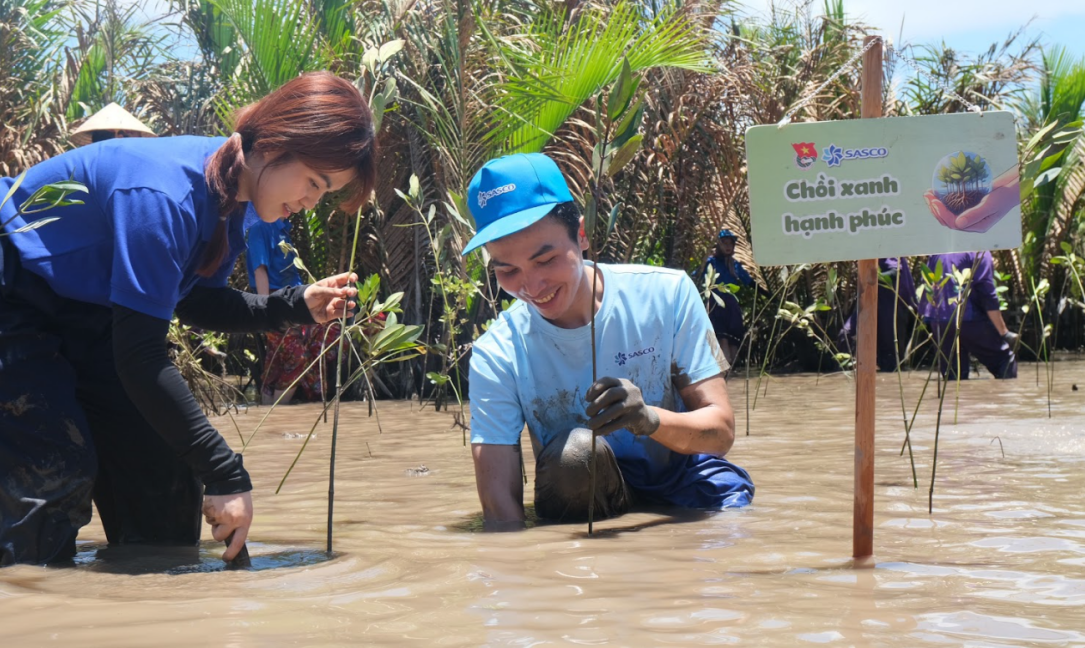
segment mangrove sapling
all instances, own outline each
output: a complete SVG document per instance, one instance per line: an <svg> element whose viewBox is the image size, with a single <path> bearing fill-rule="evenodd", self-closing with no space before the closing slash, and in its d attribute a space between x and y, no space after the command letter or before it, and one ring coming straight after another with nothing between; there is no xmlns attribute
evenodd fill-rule
<svg viewBox="0 0 1085 648"><path fill-rule="evenodd" d="M1068 303L1085 312L1085 285L1083 285L1082 275L1085 274L1085 258L1075 254L1071 245L1064 241L1060 243L1064 254L1052 257L1051 261L1052 265L1064 266L1071 280L1063 283L1069 286L1070 294L1066 297Z"/></svg>
<svg viewBox="0 0 1085 648"><path fill-rule="evenodd" d="M787 286L786 282L781 284L774 293L763 300L765 305L763 310L758 311L758 291L754 292L754 307L751 319L751 325L747 330L743 339L742 344L746 344L747 355L746 360L745 387L746 431L746 436L750 436L750 415L751 409L749 384L750 380L751 357L753 345L753 333L755 329L754 323L759 322L759 314L763 314L770 306L776 298L777 294L781 294L781 301L783 292Z"/></svg>
<svg viewBox="0 0 1085 648"><path fill-rule="evenodd" d="M953 346L958 363L955 379L959 390L960 380L960 323L964 308L967 303L971 286L972 268L957 269L951 267L952 275L946 272L940 259L933 270L923 265L922 272L925 296L931 304L935 304L935 294L937 290L944 290L951 277L955 282L956 295L948 298L947 303L954 305L950 319L955 325L951 327L941 327L940 336L944 336L948 328L952 328L955 340ZM929 489L928 504L929 514L933 513L933 498L936 476L938 445L940 438L940 428L948 379L947 381L939 370L936 384L938 389L938 405L932 461L932 475ZM935 346L937 351L934 365L940 365L944 358L948 366L952 359L945 356L942 350L944 339L939 338ZM906 442L910 446L910 425L906 434Z"/></svg>
<svg viewBox="0 0 1085 648"><path fill-rule="evenodd" d="M777 316L773 317L773 322L768 339L768 347L762 361L754 391L754 399L751 409L755 410L763 378L768 378L767 366L774 354L776 345L780 342L775 337L777 326L780 320L779 313L783 308L789 289L796 283L801 272L808 268L810 264L801 264L791 271L787 265L780 267L781 288L779 292L780 303L777 309ZM767 395L767 383L764 391Z"/></svg>
<svg viewBox="0 0 1085 648"><path fill-rule="evenodd" d="M908 423L902 373L902 359L899 352L899 311L901 299L900 294L900 282L901 272L911 272L903 258L898 258L898 266L891 285L885 273L880 273L879 281L884 284L890 285L892 292L894 306L893 313L893 334L894 372L897 378L899 394L902 412L902 419L905 429L905 444L908 448L914 483L917 487L917 477L915 467L914 456L909 433L910 427Z"/></svg>
<svg viewBox="0 0 1085 648"><path fill-rule="evenodd" d="M935 360L931 363L923 387L910 417L904 412L904 421L905 437L898 456L902 456L907 448L909 454L909 461L913 478L913 487L918 489L918 480L913 449L910 435L927 390L934 374L943 359L948 360L941 351L940 341L935 339L934 332L927 328L921 319L917 317L917 323L913 330L912 341L921 332L926 333L927 339L920 343L917 349L928 343L932 343L936 350ZM917 301L927 300L933 304L934 298L934 289L944 286L950 278L943 272L940 260L934 272L925 266L921 266L921 283L917 290ZM902 410L904 406L903 386L901 387ZM898 381L900 376L898 367Z"/></svg>
<svg viewBox="0 0 1085 648"><path fill-rule="evenodd" d="M943 409L946 388L948 384L939 372L937 379L938 393L938 407L935 430L935 435L932 459L932 473L928 496L928 514L933 515L933 497L936 475L938 447L940 432L940 426Z"/></svg>
<svg viewBox="0 0 1085 648"><path fill-rule="evenodd" d="M1031 300L1035 306L1035 312L1039 323L1040 337L1039 351L1044 363L1044 373L1047 384L1046 389L1048 415L1051 419L1051 394L1053 378L1052 372L1049 368L1053 366L1051 361L1048 340L1052 333L1052 324L1044 322L1043 309L1043 303L1050 288L1050 284L1046 278L1042 279L1038 285L1033 278L1029 278L1032 291ZM1037 386L1039 386L1039 381L1037 376ZM1039 363L1036 370L1039 371Z"/></svg>
<svg viewBox="0 0 1085 648"><path fill-rule="evenodd" d="M627 59L623 57L620 72L604 103L604 95L600 92L595 103L595 134L597 142L593 148L590 191L585 198L584 225L592 268L592 288L590 314L591 357L592 363L592 385L597 381L596 324L595 310L598 284L601 280L595 241L598 209L602 206L604 178L612 178L628 164L640 149L643 136L638 132L644 111L644 99L639 99L634 105L633 100L639 90L640 76L634 75ZM589 464L589 481L588 534L593 534L594 505L596 493L597 443L593 433ZM615 202L609 213L603 240L605 245L613 230L621 207L621 202Z"/></svg>
<svg viewBox="0 0 1085 648"><path fill-rule="evenodd" d="M404 325L395 321L394 315L389 315L386 321L372 315L363 319L363 323L354 324L347 328L347 334L363 338L365 344L358 344L363 350L357 357L361 366L355 369L347 379L339 385L332 399L327 402L316 418L305 438L301 448L280 481L275 493L280 491L289 475L299 460L325 412L333 407L333 401L351 387L355 381L365 380L366 373L383 363L405 361L417 356L425 347L416 343L423 327L416 325ZM389 308L388 303L401 298L403 293L395 293L390 297L388 302L375 304L370 312L388 312ZM363 294L365 284L359 284L359 295Z"/></svg>
<svg viewBox="0 0 1085 648"><path fill-rule="evenodd" d="M403 227L423 227L429 242L430 253L434 261L434 275L431 279L432 288L441 298L442 311L438 320L442 325L441 334L428 349L440 353L442 365L437 372L428 372L424 375L435 387L433 395L435 408L439 410L442 402L441 392L445 386L450 388L456 401L464 447L467 435L465 402L463 391L461 365L466 352L459 342L464 327L469 321L465 315L470 301L478 297L485 298L480 283L469 278L462 267L450 268L453 264L449 260L454 253L449 251L451 243L459 243L460 235L453 226L455 222L467 232L472 232L473 228L461 214L458 197L450 193L445 206L451 220L442 227L437 221L437 206L431 203L427 210L423 210L424 199L418 178L412 174L407 195L396 189L397 194L418 216L420 221Z"/></svg>

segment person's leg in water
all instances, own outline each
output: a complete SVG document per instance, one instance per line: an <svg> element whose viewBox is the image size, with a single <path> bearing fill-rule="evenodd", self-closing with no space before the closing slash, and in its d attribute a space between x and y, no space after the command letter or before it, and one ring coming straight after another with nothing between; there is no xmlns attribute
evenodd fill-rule
<svg viewBox="0 0 1085 648"><path fill-rule="evenodd" d="M91 496L97 464L94 446L84 414L76 399L76 373L61 351L61 337L51 330L57 298L42 280L18 269L15 249L0 238L0 269L6 256L8 265L0 282L0 567L16 563L37 564L66 561L75 555L77 531L91 520Z"/></svg>
<svg viewBox="0 0 1085 648"><path fill-rule="evenodd" d="M990 372L997 379L1016 379L1018 366L1017 359L1011 347L1002 339L994 325L987 318L962 323L961 328L962 354L966 350L977 358Z"/></svg>
<svg viewBox="0 0 1085 648"><path fill-rule="evenodd" d="M719 336L717 339L721 350L729 366L733 368L735 360L737 356L738 348L738 344L734 342L728 336ZM730 373L731 369L729 368L727 373Z"/></svg>
<svg viewBox="0 0 1085 648"><path fill-rule="evenodd" d="M115 369L111 334L105 334L96 339L67 338L65 352L78 373L77 397L86 416L98 455L98 474L93 493L94 501L110 545L156 544L196 548L201 536L203 485L193 471L146 421L128 396ZM87 323L98 323L97 330L111 331L112 311L108 308L72 302L75 316Z"/></svg>
<svg viewBox="0 0 1085 648"><path fill-rule="evenodd" d="M897 349L894 324L897 314L894 309L897 301L896 294L892 289L879 284L878 292L877 309L878 313L876 341L876 363L880 372L894 372L897 367ZM904 309L903 304L899 308Z"/></svg>
<svg viewBox="0 0 1085 648"><path fill-rule="evenodd" d="M535 512L540 519L563 522L579 522L587 520L590 494L591 441L592 431L586 428L576 428L556 437L545 446L536 458L535 493ZM619 516L629 511L631 496L611 448L604 437L597 437L596 442L596 489L593 515L596 520Z"/></svg>
<svg viewBox="0 0 1085 648"><path fill-rule="evenodd" d="M709 307L709 317L721 350L729 365L733 368L741 341L745 335L745 328L741 307L735 295L731 293L716 293L724 303L723 307L712 298Z"/></svg>
<svg viewBox="0 0 1085 648"><path fill-rule="evenodd" d="M950 381L957 380L959 366L960 380L969 380L969 363L968 348L962 344L961 337L958 333L958 329L951 321L934 321L931 326L935 337L936 347L940 350L938 357L941 372L945 380Z"/></svg>

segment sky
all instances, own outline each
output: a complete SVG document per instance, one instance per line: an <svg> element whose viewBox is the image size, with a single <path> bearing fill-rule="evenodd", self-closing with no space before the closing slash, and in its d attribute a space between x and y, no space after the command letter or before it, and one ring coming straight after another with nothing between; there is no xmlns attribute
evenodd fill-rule
<svg viewBox="0 0 1085 648"><path fill-rule="evenodd" d="M1075 58L1085 57L1085 0L844 0L844 8L850 19L864 23L874 28L896 45L937 44L942 41L962 53L975 55L987 50L993 42L1001 42L1012 32L1026 25L1025 37L1039 37L1044 45L1057 44L1065 46ZM810 2L815 13L821 12L825 0L736 0L736 6L742 14L767 16L772 1L779 7L789 7ZM127 4L136 4L144 15L154 17L165 13L169 4L168 0L120 0Z"/></svg>
<svg viewBox="0 0 1085 648"><path fill-rule="evenodd" d="M844 9L849 18L873 27L896 45L938 44L941 40L959 52L975 55L987 50L993 42L1001 42L1012 32L1027 24L1024 36L1038 36L1045 45L1058 44L1065 46L1076 59L1085 56L1085 0L844 0ZM738 0L747 15L768 15L771 0ZM812 6L814 13L821 13L824 0L815 0ZM795 7L793 0L776 1L776 7Z"/></svg>

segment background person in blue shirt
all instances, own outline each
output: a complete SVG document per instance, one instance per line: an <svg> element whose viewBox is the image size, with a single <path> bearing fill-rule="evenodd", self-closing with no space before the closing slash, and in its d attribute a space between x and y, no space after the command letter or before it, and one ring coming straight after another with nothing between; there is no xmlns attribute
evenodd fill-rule
<svg viewBox="0 0 1085 648"><path fill-rule="evenodd" d="M712 297L707 300L707 308L710 320L718 342L729 364L733 364L737 353L746 332L741 307L735 294L715 287L712 292L723 301L723 307ZM737 237L730 229L723 229L719 232L714 253L709 256L698 277L699 282L707 276L709 267L714 267L717 274L715 285L726 285L753 286L755 282L739 261L734 256Z"/></svg>
<svg viewBox="0 0 1085 648"><path fill-rule="evenodd" d="M285 331L269 331L265 332L265 348L261 381L262 400L265 405L281 402L288 405L297 391L304 401L322 401L324 396L322 367L332 366L337 357L337 346L333 343L337 340L340 328L337 320L325 323L295 326ZM284 252L282 245L294 246L289 234L292 225L285 219L270 223L262 221L251 211L246 218L248 223L246 258L250 288L259 295L267 295L282 288L301 285L299 273L294 261L297 255L294 251ZM319 362L310 367L317 358L323 358L323 365Z"/></svg>
<svg viewBox="0 0 1085 648"><path fill-rule="evenodd" d="M243 247L243 212L250 203L263 221L273 222L317 204L328 191L345 190L343 207L353 211L369 198L374 182L374 135L369 107L353 85L326 72L300 76L237 114L235 132L228 138L181 137L152 139L117 139L80 148L33 166L2 211L0 298L0 564L56 562L73 556L77 531L90 520L92 497L110 544L151 543L196 546L200 537L201 509L218 541L234 536L223 557L229 561L241 549L252 521L251 482L241 460L208 421L167 354L166 337L172 315L201 328L224 331L272 330L298 323L330 320L352 308L354 274L338 275L309 286L290 287L265 297L229 289L225 283ZM89 187L83 204L23 217L14 211L40 186L70 177ZM61 219L25 233L14 232L34 219L57 216ZM0 195L8 192L15 180L1 178Z"/></svg>
<svg viewBox="0 0 1085 648"><path fill-rule="evenodd" d="M582 252L588 248L583 223L562 174L554 162L540 153L492 159L476 174L468 189L468 203L479 229L464 253L485 244L500 288L518 298L474 344L470 364L471 437L477 487L487 529L522 528L525 519L519 438L526 423L536 461L535 511L539 518L561 521L585 520L590 502L589 461L592 435L598 436L598 465L595 514L599 519L623 514L634 504L659 504L713 510L748 505L755 490L747 472L722 458L734 442L734 418L723 377L728 365L720 352L695 285L684 272L646 266L584 263ZM590 316L595 309L599 380L592 383Z"/></svg>

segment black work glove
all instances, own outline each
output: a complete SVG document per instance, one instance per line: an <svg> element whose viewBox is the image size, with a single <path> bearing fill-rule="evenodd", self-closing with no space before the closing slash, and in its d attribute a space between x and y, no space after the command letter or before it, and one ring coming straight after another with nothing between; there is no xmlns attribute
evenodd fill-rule
<svg viewBox="0 0 1085 648"><path fill-rule="evenodd" d="M652 434L661 426L658 414L644 402L641 390L629 380L610 377L603 377L596 381L587 392L586 399L589 403L585 411L589 419L586 425L598 436L609 434L623 428L639 436L647 436Z"/></svg>
<svg viewBox="0 0 1085 648"><path fill-rule="evenodd" d="M1008 344L1011 348L1014 347L1019 337L1018 335L1012 331L1007 330L1007 332L1001 335L1001 339Z"/></svg>

